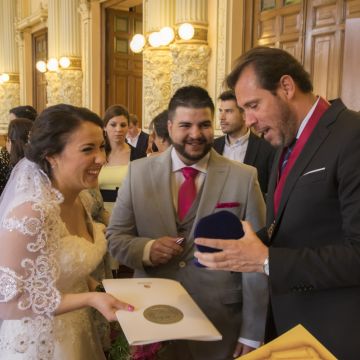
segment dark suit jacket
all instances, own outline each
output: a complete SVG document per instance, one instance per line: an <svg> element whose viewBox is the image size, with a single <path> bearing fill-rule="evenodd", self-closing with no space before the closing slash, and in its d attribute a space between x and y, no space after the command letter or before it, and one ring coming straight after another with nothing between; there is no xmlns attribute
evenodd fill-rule
<svg viewBox="0 0 360 360"><path fill-rule="evenodd" d="M265 194L267 193L268 185L269 180L275 153L276 150L267 142L265 140L250 132L250 135L248 145L245 156L244 161L245 164L253 166L257 168L259 181L262 192ZM218 153L222 155L224 151L225 143L225 135L214 140L214 148Z"/></svg>
<svg viewBox="0 0 360 360"><path fill-rule="evenodd" d="M274 219L273 198L281 149L276 155L269 185L267 201L267 226L275 224L271 239L269 239L270 297L272 310L269 315L268 333L271 337L281 334L300 323L325 345L339 359L359 359L358 333L360 335L360 114L348 110L340 100L336 100L321 118L307 142L289 174L284 187L277 215Z"/></svg>
<svg viewBox="0 0 360 360"><path fill-rule="evenodd" d="M136 148L141 154L145 154L146 157L146 153L148 145L149 135L146 133L142 131L141 131L139 135L138 141L136 147Z"/></svg>
<svg viewBox="0 0 360 360"><path fill-rule="evenodd" d="M146 151L146 150L144 151L140 148L136 147L136 148L130 145L129 144L130 148L130 161L136 160L147 156Z"/></svg>

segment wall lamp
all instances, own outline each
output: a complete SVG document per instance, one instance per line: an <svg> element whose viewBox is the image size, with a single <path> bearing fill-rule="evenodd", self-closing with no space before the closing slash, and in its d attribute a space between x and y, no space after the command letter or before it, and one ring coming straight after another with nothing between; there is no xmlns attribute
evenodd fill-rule
<svg viewBox="0 0 360 360"><path fill-rule="evenodd" d="M9 81L10 79L10 77L8 73L2 73L0 76L0 84L2 84Z"/></svg>
<svg viewBox="0 0 360 360"><path fill-rule="evenodd" d="M71 60L67 57L61 57L59 60L55 58L51 58L46 62L43 60L38 61L36 64L36 68L39 72L44 73L48 71L50 71L55 72L59 70L59 68L65 69L69 67L71 63Z"/></svg>
<svg viewBox="0 0 360 360"><path fill-rule="evenodd" d="M147 41L150 47L156 48L162 46L166 46L173 42L175 38L175 32L173 28L168 26L163 28L157 32L153 32L148 35L147 40L144 35L140 34L135 34L130 42L130 46L131 50L135 53L139 53L143 51L146 45ZM188 23L184 23L179 26L178 31L178 35L181 39L186 41L191 40L194 36L195 30L192 24Z"/></svg>

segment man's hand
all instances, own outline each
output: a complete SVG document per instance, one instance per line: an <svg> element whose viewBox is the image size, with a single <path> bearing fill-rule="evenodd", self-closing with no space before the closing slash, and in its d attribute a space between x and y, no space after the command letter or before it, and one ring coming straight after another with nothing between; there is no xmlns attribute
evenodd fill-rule
<svg viewBox="0 0 360 360"><path fill-rule="evenodd" d="M243 344L239 342L238 342L234 352L233 354L233 358L237 358L246 354L254 350L256 350L255 349L247 345Z"/></svg>
<svg viewBox="0 0 360 360"><path fill-rule="evenodd" d="M169 262L173 257L179 255L183 251L183 247L175 243L178 238L165 236L155 240L152 245L150 249L150 260L153 265L165 264Z"/></svg>
<svg viewBox="0 0 360 360"><path fill-rule="evenodd" d="M223 250L215 253L202 253L198 251L194 254L198 259L200 263L211 269L244 272L259 272L263 273L263 264L268 255L268 249L256 235L251 226L247 221L242 222L245 235L241 239L235 240L208 239L204 238L198 238L194 240L196 244L202 245Z"/></svg>

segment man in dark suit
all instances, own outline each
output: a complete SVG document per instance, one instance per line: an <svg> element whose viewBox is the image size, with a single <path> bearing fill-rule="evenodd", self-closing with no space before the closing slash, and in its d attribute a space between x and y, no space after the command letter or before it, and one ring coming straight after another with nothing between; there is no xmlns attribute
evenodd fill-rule
<svg viewBox="0 0 360 360"><path fill-rule="evenodd" d="M316 337L339 359L359 359L358 335L360 331L360 123L360 115L347 109L339 98L331 103L320 97L315 96L309 76L295 58L283 50L259 47L251 50L243 55L227 78L228 85L235 90L238 105L244 110L247 127L252 127L274 146L279 146L269 184L267 203L267 231L255 235L249 223L244 223L245 235L241 241L215 241L199 239L195 242L227 250L214 254L195 254L201 262L213 268L247 272L264 272L269 276L270 298L267 326L268 340L281 334L300 323Z"/></svg>
<svg viewBox="0 0 360 360"><path fill-rule="evenodd" d="M139 153L146 154L148 146L149 136L149 135L138 128L138 119L136 115L134 114L130 114L129 117L129 123L128 132L126 136L126 142L135 148L136 148Z"/></svg>
<svg viewBox="0 0 360 360"><path fill-rule="evenodd" d="M219 111L220 125L222 130L225 135L214 140L214 149L220 154L230 159L248 164L257 168L259 181L262 192L266 194L275 151L275 149L264 140L256 135L246 126L241 109L237 105L235 94L231 89L222 93L219 97Z"/></svg>

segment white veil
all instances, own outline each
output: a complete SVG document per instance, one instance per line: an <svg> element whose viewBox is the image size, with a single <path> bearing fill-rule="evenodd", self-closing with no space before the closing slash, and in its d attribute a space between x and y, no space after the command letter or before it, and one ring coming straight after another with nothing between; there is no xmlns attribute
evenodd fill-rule
<svg viewBox="0 0 360 360"><path fill-rule="evenodd" d="M53 351L53 314L60 302L61 297L56 285L59 269L56 259L56 253L61 224L59 204L63 201L62 195L52 187L48 176L40 169L38 165L24 158L14 168L0 200L0 318L2 322L0 330L0 355L3 349L26 354L26 359L51 359Z"/></svg>

